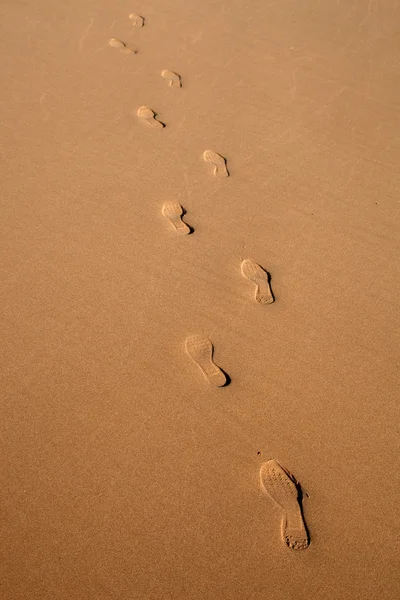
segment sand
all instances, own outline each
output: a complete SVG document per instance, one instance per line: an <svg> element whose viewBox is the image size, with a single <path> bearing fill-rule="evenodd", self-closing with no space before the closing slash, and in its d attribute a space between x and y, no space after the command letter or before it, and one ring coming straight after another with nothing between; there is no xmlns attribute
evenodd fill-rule
<svg viewBox="0 0 400 600"><path fill-rule="evenodd" d="M41 0L35 3L5 1L1 5L2 191L0 227L1 400L0 441L1 474L0 589L4 600L353 600L398 598L398 376L398 307L396 295L400 180L399 97L399 3L356 0L219 2L74 0L64 3ZM301 485L309 545L300 551L288 548L281 536L282 509L260 486L260 468L273 459ZM231 380L223 387L211 384L185 350L185 339L200 335L214 346L214 362ZM240 273L243 260L251 260L269 274L274 303L257 303L255 284ZM191 233L181 236L162 213L166 201L180 204ZM207 149L225 158L229 177L214 176L215 167L202 158ZM165 128L137 114L144 105Z"/></svg>

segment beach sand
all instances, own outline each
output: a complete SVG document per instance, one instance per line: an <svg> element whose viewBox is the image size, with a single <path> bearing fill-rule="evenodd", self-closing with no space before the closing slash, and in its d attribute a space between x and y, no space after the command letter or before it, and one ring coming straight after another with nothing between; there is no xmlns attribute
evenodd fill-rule
<svg viewBox="0 0 400 600"><path fill-rule="evenodd" d="M3 168L0 228L1 399L0 444L1 471L0 590L4 600L391 600L398 597L398 452L397 303L400 164L399 2L262 0L221 2L73 0L63 3L40 0L35 3L3 1L1 13L2 149ZM282 509L260 487L260 467L273 458L301 484L310 545L301 552L287 548L281 536ZM214 344L214 362L229 376L227 386L216 387L185 351L185 339L200 335ZM241 263L249 258L269 273L274 303L256 302L254 283L242 275ZM181 204L191 235L180 235L162 213L166 201ZM209 149L225 158L230 177L214 176L214 167L202 157ZM153 127L136 112L145 105L165 127ZM165 69L180 76L181 88L161 74ZM145 17L143 28L128 16L132 13Z"/></svg>

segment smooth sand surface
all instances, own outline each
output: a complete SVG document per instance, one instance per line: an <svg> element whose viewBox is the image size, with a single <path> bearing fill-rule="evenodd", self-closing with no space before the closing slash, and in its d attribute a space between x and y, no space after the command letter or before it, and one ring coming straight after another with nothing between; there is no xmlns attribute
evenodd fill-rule
<svg viewBox="0 0 400 600"><path fill-rule="evenodd" d="M398 597L398 382L396 372L398 353L396 281L400 183L399 1L350 0L214 1L155 0L134 2L102 0L6 2L1 4L2 159L0 238L1 390L0 449L1 472L0 589L4 600L391 600ZM310 547L298 553L281 543L280 509L259 487L260 466L274 458L301 483ZM231 378L230 386L210 386L185 352L185 338L202 334L214 343L214 359ZM250 258L270 273L275 303L264 306L254 301L254 286L241 275L240 264ZM194 234L180 237L166 221L161 208L170 200L186 208ZM209 148L228 160L229 178L215 177L202 155ZM166 128L148 127L136 114L141 105L150 107ZM161 74L164 69L180 75L182 87L172 87ZM131 13L144 17L144 27L133 26ZM125 46L111 47L108 40L119 39Z"/></svg>

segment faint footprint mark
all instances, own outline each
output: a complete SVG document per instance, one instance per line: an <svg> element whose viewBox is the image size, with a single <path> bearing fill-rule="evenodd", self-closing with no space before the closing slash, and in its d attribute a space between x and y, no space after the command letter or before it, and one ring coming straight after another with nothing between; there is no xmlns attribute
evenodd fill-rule
<svg viewBox="0 0 400 600"><path fill-rule="evenodd" d="M270 304L274 302L274 297L270 285L270 275L260 266L251 259L244 259L241 264L241 269L242 275L254 283L256 287L255 297L256 301L262 304Z"/></svg>
<svg viewBox="0 0 400 600"><path fill-rule="evenodd" d="M161 122L156 118L156 114L153 110L146 106L141 106L137 111L137 115L144 121L148 123L151 127L156 128L164 128L165 124Z"/></svg>
<svg viewBox="0 0 400 600"><path fill-rule="evenodd" d="M169 201L163 204L162 211L163 216L170 220L177 233L181 235L186 235L191 234L192 230L182 219L182 215L185 214L185 210L183 208L178 202L174 201Z"/></svg>
<svg viewBox="0 0 400 600"><path fill-rule="evenodd" d="M209 383L218 387L226 386L229 380L222 370L213 362L213 345L209 339L201 335L195 335L187 338L185 344L185 348L187 353L190 357L198 366Z"/></svg>
<svg viewBox="0 0 400 600"><path fill-rule="evenodd" d="M276 460L272 459L262 464L260 471L260 480L261 488L283 511L281 526L281 531L282 539L289 548L296 550L305 550L309 545L309 538L302 512L301 502L302 496L301 487L295 480Z"/></svg>
<svg viewBox="0 0 400 600"><path fill-rule="evenodd" d="M207 150L203 152L203 157L206 162L211 163L214 167L214 175L220 177L228 177L229 175L226 164L226 159L219 154L211 150Z"/></svg>
<svg viewBox="0 0 400 600"><path fill-rule="evenodd" d="M161 74L162 77L167 80L170 87L178 88L182 87L181 78L179 75L169 70L163 70Z"/></svg>
<svg viewBox="0 0 400 600"><path fill-rule="evenodd" d="M137 52L127 47L127 45L123 42L122 41L115 38L111 38L109 41L109 45L113 48L119 49L122 53L127 55L130 54L136 54Z"/></svg>
<svg viewBox="0 0 400 600"><path fill-rule="evenodd" d="M132 24L132 26L137 27L143 27L145 18L141 16L133 13L129 15L129 19L131 20Z"/></svg>

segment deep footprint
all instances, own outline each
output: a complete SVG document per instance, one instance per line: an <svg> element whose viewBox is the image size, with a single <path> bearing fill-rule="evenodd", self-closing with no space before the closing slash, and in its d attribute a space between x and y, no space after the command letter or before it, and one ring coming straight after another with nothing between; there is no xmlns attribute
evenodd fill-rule
<svg viewBox="0 0 400 600"><path fill-rule="evenodd" d="M156 118L156 114L153 110L146 106L141 106L137 111L137 115L150 126L154 128L158 128L160 129L165 127L165 124L161 122Z"/></svg>
<svg viewBox="0 0 400 600"><path fill-rule="evenodd" d="M143 27L144 23L144 17L141 16L133 13L129 15L129 19L131 20L132 26L137 27Z"/></svg>
<svg viewBox="0 0 400 600"><path fill-rule="evenodd" d="M251 259L244 259L241 264L241 269L242 275L248 279L256 285L255 297L256 301L262 304L270 304L274 302L274 297L270 285L270 276L265 270Z"/></svg>
<svg viewBox="0 0 400 600"><path fill-rule="evenodd" d="M266 462L261 466L260 473L260 482L262 490L281 508L283 512L281 526L281 531L282 539L288 548L296 550L305 550L309 545L309 539L302 512L301 505L301 493L298 485L294 479L276 460L273 459Z"/></svg>
<svg viewBox="0 0 400 600"><path fill-rule="evenodd" d="M181 78L178 74L168 70L163 70L161 74L162 77L167 80L170 87L178 88L182 87Z"/></svg>
<svg viewBox="0 0 400 600"><path fill-rule="evenodd" d="M123 42L122 41L115 38L111 38L109 41L109 46L113 48L119 49L122 53L127 55L132 54L136 54L137 52L127 47L127 45Z"/></svg>
<svg viewBox="0 0 400 600"><path fill-rule="evenodd" d="M227 383L227 377L219 367L213 362L213 346L210 340L201 335L196 335L186 338L185 347L187 353L190 357L198 366L209 383L217 387L224 387Z"/></svg>
<svg viewBox="0 0 400 600"><path fill-rule="evenodd" d="M219 154L211 150L206 150L203 154L203 159L214 166L214 175L218 177L225 178L229 176L229 173L227 167L225 158Z"/></svg>
<svg viewBox="0 0 400 600"><path fill-rule="evenodd" d="M164 204L162 208L162 212L163 216L170 220L177 233L181 235L187 235L191 233L190 227L182 220L182 216L185 212L182 206L177 202L173 201L169 201Z"/></svg>

